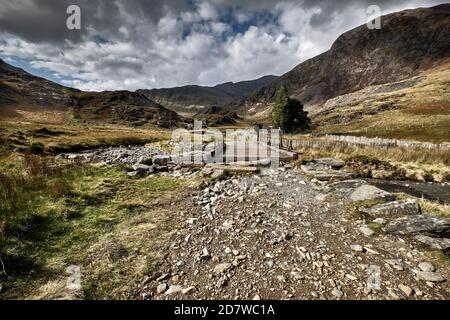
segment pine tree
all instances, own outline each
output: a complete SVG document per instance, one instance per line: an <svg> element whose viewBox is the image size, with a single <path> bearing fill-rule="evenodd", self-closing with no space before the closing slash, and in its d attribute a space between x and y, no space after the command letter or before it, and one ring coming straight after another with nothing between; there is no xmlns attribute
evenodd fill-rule
<svg viewBox="0 0 450 320"><path fill-rule="evenodd" d="M299 100L290 98L288 95L287 90L285 86L281 86L277 91L275 102L272 113L272 122L274 128L278 128L282 130L287 133L294 133L300 131L308 130L310 127L310 119L308 117L308 112L303 111L303 105Z"/></svg>

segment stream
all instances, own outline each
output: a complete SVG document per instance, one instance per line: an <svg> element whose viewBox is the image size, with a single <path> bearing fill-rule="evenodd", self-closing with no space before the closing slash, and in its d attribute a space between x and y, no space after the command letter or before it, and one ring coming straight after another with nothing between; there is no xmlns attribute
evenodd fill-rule
<svg viewBox="0 0 450 320"><path fill-rule="evenodd" d="M388 180L368 179L367 181L371 184L377 187L386 191L395 193L402 192L418 198L423 198L427 200L433 201L437 201L443 204L450 204L450 183L428 183L424 182L402 181Z"/></svg>

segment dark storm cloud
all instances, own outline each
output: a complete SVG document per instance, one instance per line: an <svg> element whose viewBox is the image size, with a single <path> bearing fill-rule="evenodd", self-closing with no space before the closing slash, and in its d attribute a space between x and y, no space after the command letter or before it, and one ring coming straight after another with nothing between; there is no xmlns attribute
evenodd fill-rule
<svg viewBox="0 0 450 320"><path fill-rule="evenodd" d="M268 74L282 74L301 62L328 49L340 34L367 21L367 7L374 4L380 6L383 14L408 8L430 6L449 1L437 0L416 1L412 0L279 0L47 0L0 0L0 58L17 59L23 64L28 63L33 70L38 69L60 76L64 84L90 90L130 89L175 86L191 83L211 85L222 82L245 80ZM82 13L82 30L72 32L66 28L66 10L69 5L79 5Z"/></svg>
<svg viewBox="0 0 450 320"><path fill-rule="evenodd" d="M61 42L67 39L74 41L81 41L82 37L91 28L102 34L114 36L122 26L129 27L131 36L139 34L134 23L138 21L147 24L148 31L151 32L159 20L168 14L178 15L182 12L192 10L199 1L191 0L93 0L0 0L0 30L13 34L33 42L47 41L52 42ZM386 10L398 5L400 1L390 0L343 0L339 1L329 0L282 1L283 2L298 4L307 9L319 8L320 12L314 13L311 19L311 26L320 27L329 22L329 17L339 13L350 7L358 7L363 8L375 3ZM228 10L235 12L250 13L260 10L272 11L278 2L271 0L210 0L209 3L221 12ZM68 6L73 4L78 5L82 9L83 29L78 32L69 31L65 26L67 17L66 10ZM134 17L134 21L127 19L127 15ZM440 1L425 1L426 4ZM415 6L421 1L414 1Z"/></svg>
<svg viewBox="0 0 450 320"><path fill-rule="evenodd" d="M184 10L188 10L189 6L186 1L146 0L129 0L123 1L97 0L0 0L0 31L11 33L30 41L39 41L61 42L67 39L74 41L80 41L82 37L90 28L94 28L97 32L112 35L123 25L133 25L132 21L128 20L127 15L135 18L134 22L139 21L154 25L169 12L178 13ZM69 31L66 27L67 16L66 11L69 5L77 5L81 8L82 14L83 29L78 32Z"/></svg>

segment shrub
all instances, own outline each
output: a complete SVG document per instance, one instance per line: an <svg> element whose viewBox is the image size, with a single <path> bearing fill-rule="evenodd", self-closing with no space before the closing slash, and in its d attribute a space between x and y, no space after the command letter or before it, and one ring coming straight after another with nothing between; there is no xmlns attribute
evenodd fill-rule
<svg viewBox="0 0 450 320"><path fill-rule="evenodd" d="M42 154L44 151L44 145L41 143L32 143L29 149L32 154Z"/></svg>

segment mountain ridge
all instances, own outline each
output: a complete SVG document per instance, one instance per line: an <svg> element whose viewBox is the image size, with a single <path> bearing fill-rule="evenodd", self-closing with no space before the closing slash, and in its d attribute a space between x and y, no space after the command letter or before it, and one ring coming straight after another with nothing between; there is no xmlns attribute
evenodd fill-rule
<svg viewBox="0 0 450 320"><path fill-rule="evenodd" d="M407 79L419 73L438 64L440 59L444 60L449 57L450 47L450 4L444 4L433 7L414 9L397 12L382 17L382 28L378 30L370 30L364 25L355 28L339 36L329 50L300 64L271 83L227 106L231 110L248 115L252 115L262 111L273 101L277 88L281 85L285 85L290 95L300 100L306 105L314 105L323 103L332 98L360 90L371 85L383 84Z"/></svg>
<svg viewBox="0 0 450 320"><path fill-rule="evenodd" d="M252 92L269 83L279 78L273 75L268 75L257 79L237 82L228 82L212 86L206 86L190 85L170 88L144 89L137 90L136 92L140 93L168 108L178 112L189 112L196 113L203 109L214 106L223 106L232 101Z"/></svg>
<svg viewBox="0 0 450 320"><path fill-rule="evenodd" d="M188 125L192 120L181 117L175 112L167 109L157 103L138 93L126 91L85 92L75 89L66 87L48 80L31 74L20 68L15 67L0 59L0 119L12 121L25 121L62 124L72 121L88 123L93 122L116 123L137 126L148 124L153 124L162 127L173 127L179 125Z"/></svg>

